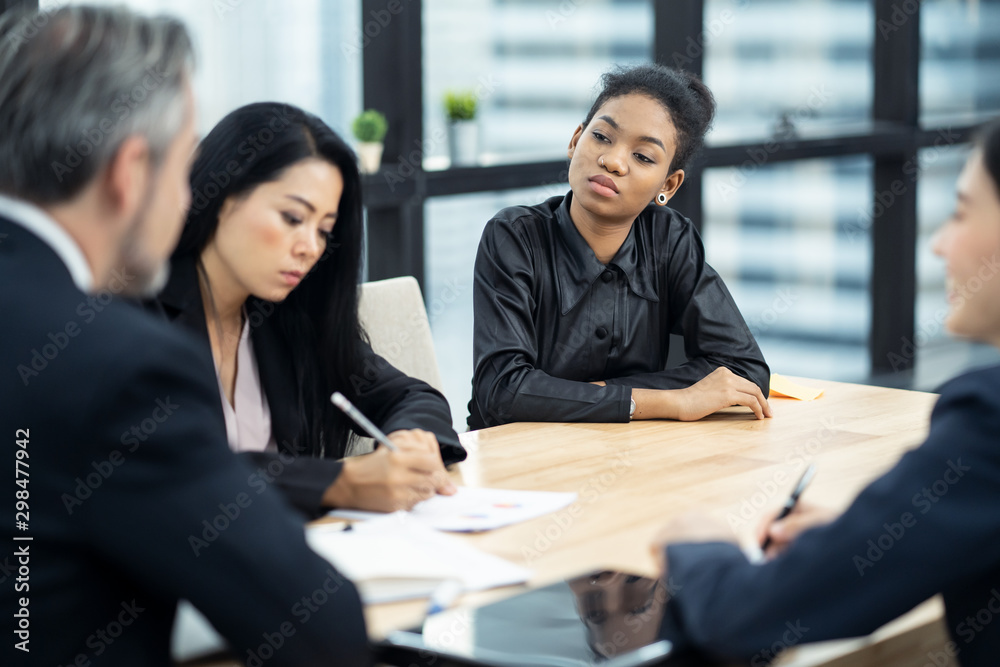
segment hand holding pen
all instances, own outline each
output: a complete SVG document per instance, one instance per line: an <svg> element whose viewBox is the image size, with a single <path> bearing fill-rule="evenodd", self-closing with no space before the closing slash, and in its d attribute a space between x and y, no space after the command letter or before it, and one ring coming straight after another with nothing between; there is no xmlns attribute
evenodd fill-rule
<svg viewBox="0 0 1000 667"><path fill-rule="evenodd" d="M345 458L341 474L324 496L324 505L330 507L360 509L387 512L410 509L419 502L437 494L450 495L457 491L442 462L439 445L433 433L417 429L395 431L388 437L345 397L337 391L331 397L331 401L380 444L372 454Z"/></svg>
<svg viewBox="0 0 1000 667"><path fill-rule="evenodd" d="M773 556L787 548L802 533L811 528L827 523L836 517L836 512L801 500L801 496L811 481L815 473L815 466L810 464L796 484L782 508L773 515L766 518L758 528L757 537L763 552L768 556Z"/></svg>

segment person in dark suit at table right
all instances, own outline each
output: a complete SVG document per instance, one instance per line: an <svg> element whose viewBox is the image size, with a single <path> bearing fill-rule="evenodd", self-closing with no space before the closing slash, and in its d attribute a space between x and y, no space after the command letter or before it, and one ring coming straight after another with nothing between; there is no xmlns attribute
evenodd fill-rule
<svg viewBox="0 0 1000 667"><path fill-rule="evenodd" d="M140 16L127 10L70 5L51 12L9 12L0 17L0 346L0 438L5 458L0 530L4 543L0 589L1 665L148 666L170 665L170 632L178 599L190 600L226 639L241 661L254 665L368 665L371 660L359 596L353 584L307 547L301 518L275 492L250 485L254 471L229 451L210 356L193 336L150 315L117 295L147 293L159 283L190 198L187 177L196 139L190 39L184 26L172 18Z"/></svg>
<svg viewBox="0 0 1000 667"><path fill-rule="evenodd" d="M712 653L764 665L779 651L797 643L865 635L936 594L943 594L950 643L927 654L927 664L944 665L954 656L965 667L993 667L1000 663L1000 365L968 372L944 385L931 417L929 436L922 445L904 455L894 468L865 488L846 511L833 521L829 512L801 503L785 520L764 523L759 538L771 537L770 562L752 565L734 543L731 530L704 517L688 515L668 524L652 547L676 593L669 603L686 639ZM949 309L945 323L951 334L1000 347L1000 120L984 128L959 179L957 208L935 237L932 250L945 260Z"/></svg>

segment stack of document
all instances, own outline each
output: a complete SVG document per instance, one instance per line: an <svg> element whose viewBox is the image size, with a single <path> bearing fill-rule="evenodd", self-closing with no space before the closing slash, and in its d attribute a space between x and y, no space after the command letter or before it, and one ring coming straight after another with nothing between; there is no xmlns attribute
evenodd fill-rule
<svg viewBox="0 0 1000 667"><path fill-rule="evenodd" d="M474 532L490 530L539 517L565 507L576 500L578 494L537 491L526 491L468 487L460 487L454 496L437 495L416 505L408 514L415 521L433 529L454 532ZM381 513L352 510L334 510L330 516L353 520L366 520L387 515Z"/></svg>
<svg viewBox="0 0 1000 667"><path fill-rule="evenodd" d="M412 519L407 513L399 512L354 525L350 531L338 526L313 525L307 529L307 541L311 547L355 583L365 604L373 604L428 596L445 580L458 580L465 592L522 583L530 577L530 571L477 549L458 539L433 530Z"/></svg>

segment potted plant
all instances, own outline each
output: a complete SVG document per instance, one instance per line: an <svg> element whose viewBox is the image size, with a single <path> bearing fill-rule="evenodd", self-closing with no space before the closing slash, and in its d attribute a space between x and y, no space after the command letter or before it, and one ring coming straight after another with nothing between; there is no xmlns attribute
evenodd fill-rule
<svg viewBox="0 0 1000 667"><path fill-rule="evenodd" d="M474 165L478 160L478 127L475 121L478 104L478 100L473 90L464 91L447 91L444 96L444 104L448 125L449 153L452 166Z"/></svg>
<svg viewBox="0 0 1000 667"><path fill-rule="evenodd" d="M360 114L352 121L352 131L358 142L359 166L361 173L373 174L377 172L380 166L384 146L383 142L388 126L387 120L383 114L373 109L367 109Z"/></svg>

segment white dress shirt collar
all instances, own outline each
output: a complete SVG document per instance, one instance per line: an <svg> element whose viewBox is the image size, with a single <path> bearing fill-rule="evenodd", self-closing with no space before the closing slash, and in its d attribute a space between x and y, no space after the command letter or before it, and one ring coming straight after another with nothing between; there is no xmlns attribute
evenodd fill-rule
<svg viewBox="0 0 1000 667"><path fill-rule="evenodd" d="M23 227L47 244L64 263L77 287L84 292L90 292L94 283L93 274L82 251L74 239L50 216L40 208L28 202L0 194L0 215Z"/></svg>

